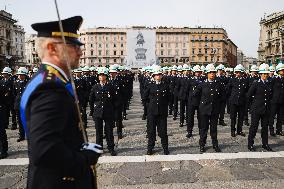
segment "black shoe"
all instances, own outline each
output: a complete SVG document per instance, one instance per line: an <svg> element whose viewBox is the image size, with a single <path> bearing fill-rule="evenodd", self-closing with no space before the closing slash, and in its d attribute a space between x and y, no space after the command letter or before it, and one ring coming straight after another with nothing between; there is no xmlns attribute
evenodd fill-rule
<svg viewBox="0 0 284 189"><path fill-rule="evenodd" d="M6 152L2 152L0 155L0 159L4 159L8 157L8 153Z"/></svg>
<svg viewBox="0 0 284 189"><path fill-rule="evenodd" d="M17 126L16 125L12 125L11 128L11 130L16 130L17 128Z"/></svg>
<svg viewBox="0 0 284 189"><path fill-rule="evenodd" d="M180 122L179 127L183 127L184 126L182 122L181 124Z"/></svg>
<svg viewBox="0 0 284 189"><path fill-rule="evenodd" d="M147 155L153 155L153 150L152 149L148 149L147 151Z"/></svg>
<svg viewBox="0 0 284 189"><path fill-rule="evenodd" d="M262 145L262 148L268 151L273 151L268 144L266 145Z"/></svg>
<svg viewBox="0 0 284 189"><path fill-rule="evenodd" d="M18 138L17 141L18 142L24 141L26 139L24 138Z"/></svg>
<svg viewBox="0 0 284 189"><path fill-rule="evenodd" d="M142 120L146 120L146 115L143 115L142 118Z"/></svg>
<svg viewBox="0 0 284 189"><path fill-rule="evenodd" d="M122 133L118 133L118 139L122 139L123 137Z"/></svg>
<svg viewBox="0 0 284 189"><path fill-rule="evenodd" d="M243 123L247 126L249 126L250 125L248 121L246 121Z"/></svg>
<svg viewBox="0 0 284 189"><path fill-rule="evenodd" d="M173 120L177 120L177 117L175 116L174 115Z"/></svg>
<svg viewBox="0 0 284 189"><path fill-rule="evenodd" d="M216 151L214 152L221 152L221 150L218 145L214 146L213 145L213 149Z"/></svg>
<svg viewBox="0 0 284 189"><path fill-rule="evenodd" d="M274 131L271 131L270 134L270 136L275 137L276 137L276 135Z"/></svg>
<svg viewBox="0 0 284 189"><path fill-rule="evenodd" d="M200 146L200 152L202 153L206 152L205 147L206 146Z"/></svg>
<svg viewBox="0 0 284 189"><path fill-rule="evenodd" d="M219 125L223 126L227 126L227 124L223 121L221 121L220 120Z"/></svg>
<svg viewBox="0 0 284 189"><path fill-rule="evenodd" d="M124 120L128 120L125 115L124 117L123 115L123 118Z"/></svg>
<svg viewBox="0 0 284 189"><path fill-rule="evenodd" d="M173 112L169 111L169 115L172 115L172 113Z"/></svg>
<svg viewBox="0 0 284 189"><path fill-rule="evenodd" d="M186 136L187 138L191 138L193 136L192 133L188 133Z"/></svg>
<svg viewBox="0 0 284 189"><path fill-rule="evenodd" d="M170 153L168 149L164 149L164 155L169 155Z"/></svg>
<svg viewBox="0 0 284 189"><path fill-rule="evenodd" d="M249 151L256 151L256 149L253 145L249 145L248 148Z"/></svg>
<svg viewBox="0 0 284 189"><path fill-rule="evenodd" d="M244 137L247 135L243 132L239 132L236 134Z"/></svg>
<svg viewBox="0 0 284 189"><path fill-rule="evenodd" d="M111 157L112 156L116 156L117 154L118 153L114 150L110 150Z"/></svg>
<svg viewBox="0 0 284 189"><path fill-rule="evenodd" d="M276 135L283 136L284 136L284 133L281 131L277 132L279 131L276 131Z"/></svg>
<svg viewBox="0 0 284 189"><path fill-rule="evenodd" d="M231 132L231 137L236 137L236 136L235 132Z"/></svg>

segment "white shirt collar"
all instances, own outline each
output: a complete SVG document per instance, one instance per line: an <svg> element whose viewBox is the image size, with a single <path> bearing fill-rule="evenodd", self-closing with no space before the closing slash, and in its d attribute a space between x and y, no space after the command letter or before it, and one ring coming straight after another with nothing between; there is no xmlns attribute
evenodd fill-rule
<svg viewBox="0 0 284 189"><path fill-rule="evenodd" d="M45 64L50 66L54 68L61 73L66 80L69 81L69 79L63 70L57 66L48 62L42 62L42 64Z"/></svg>

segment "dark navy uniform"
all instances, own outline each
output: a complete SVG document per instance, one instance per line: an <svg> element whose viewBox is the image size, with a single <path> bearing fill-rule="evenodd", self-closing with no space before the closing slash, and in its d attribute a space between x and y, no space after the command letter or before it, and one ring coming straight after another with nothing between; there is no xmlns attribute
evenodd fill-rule
<svg viewBox="0 0 284 189"><path fill-rule="evenodd" d="M168 145L167 124L168 109L169 91L170 93L169 88L167 84L163 81L162 80L159 84L154 81L150 83L149 84L144 94L144 99L149 99L148 112L147 116L148 124L148 150L147 154L151 155L153 149L155 145L156 134L156 130L158 131L158 135L161 139L161 143L165 154L168 154Z"/></svg>
<svg viewBox="0 0 284 189"><path fill-rule="evenodd" d="M14 91L15 97L14 108L16 112L17 120L19 127L19 137L17 141L19 142L25 139L25 134L21 118L20 113L20 104L22 93L23 93L25 88L28 81L27 79L23 80L18 79L18 80L15 81L14 86Z"/></svg>
<svg viewBox="0 0 284 189"><path fill-rule="evenodd" d="M231 134L234 138L235 136L235 132L237 131L237 134L240 135L244 136L244 132L243 134L242 129L244 119L246 103L246 94L248 90L248 83L246 79L242 77L239 78L231 78L228 84L227 85L226 90L229 97L230 95L229 101L230 109L231 129ZM237 130L236 129L236 120L238 114Z"/></svg>
<svg viewBox="0 0 284 189"><path fill-rule="evenodd" d="M221 97L220 101L221 100L219 119L219 125L227 126L225 125L227 125L224 121L224 117L226 106L227 94L224 90L228 82L228 78L226 76L222 75L223 76L216 77L216 80L220 83L221 87L222 90L223 88L223 92L221 92Z"/></svg>
<svg viewBox="0 0 284 189"><path fill-rule="evenodd" d="M8 127L9 122L7 118L8 107L7 102L6 100L10 89L8 88L4 79L0 79L0 140L1 150L0 159L5 158L6 158L8 154L7 155L8 147L8 143L6 131L6 127Z"/></svg>
<svg viewBox="0 0 284 189"><path fill-rule="evenodd" d="M43 64L38 72L27 86L21 101L21 117L27 133L29 158L28 183L27 189L50 188L56 189L69 188L94 188L93 173L90 166L95 164L99 156L98 154L92 151L82 151L83 138L81 132L78 127L79 119L71 86L66 77L57 70L51 66Z"/></svg>
<svg viewBox="0 0 284 189"><path fill-rule="evenodd" d="M205 151L204 147L206 143L208 130L210 126L210 133L212 141L213 147L218 153L220 150L218 146L217 133L218 116L220 112L221 99L220 99L222 95L221 93L222 91L221 86L216 80L210 81L207 78L206 80L199 84L195 91L193 93L194 96L201 96L200 99L199 107L200 119L200 138L199 142L200 146L200 151L203 152Z"/></svg>
<svg viewBox="0 0 284 189"><path fill-rule="evenodd" d="M114 107L114 94L115 92L112 85L110 83L106 83L104 84L98 84L94 85L91 91L90 96L90 105L93 110L94 110L93 115L93 119L95 123L96 133L96 143L102 146L103 146L103 136L104 132L106 134L106 138L108 149L114 156L115 155L114 148L114 138L113 134L114 122L114 112L115 114ZM105 126L103 128L103 122L105 122Z"/></svg>
<svg viewBox="0 0 284 189"><path fill-rule="evenodd" d="M275 135L274 132L274 123L275 115L277 115L276 132L277 136L278 135L284 136L283 129L282 131L282 126L284 122L284 77L278 76L274 77L273 77L270 84L272 89L272 94L271 105L271 109L269 123L269 127L270 133L271 135Z"/></svg>
<svg viewBox="0 0 284 189"><path fill-rule="evenodd" d="M259 124L260 119L261 121L261 128L262 126L261 133L262 143L264 147L268 146L268 129L269 117L271 109L271 98L272 92L270 87L268 81L263 81L260 79L257 81L253 82L247 94L248 98L248 99L251 103L250 111L251 115L251 125L249 130L248 143L248 148L253 151L255 150L253 146L254 144L254 139L256 135Z"/></svg>

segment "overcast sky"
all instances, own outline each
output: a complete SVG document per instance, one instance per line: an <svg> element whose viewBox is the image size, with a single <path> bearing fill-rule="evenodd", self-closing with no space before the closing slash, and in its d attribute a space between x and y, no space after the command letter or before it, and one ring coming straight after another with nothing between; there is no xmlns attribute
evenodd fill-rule
<svg viewBox="0 0 284 189"><path fill-rule="evenodd" d="M259 21L264 15L284 10L284 0L75 0L58 0L61 18L64 18L76 15L81 15L84 19L83 28L103 26L122 27L135 25L158 26L173 26L182 27L186 26L193 27L199 26L208 27L212 27L217 26L225 28L229 36L238 47L244 52L246 56L252 56L257 57L257 51L259 35ZM5 9L6 5L6 11L12 13L14 18L18 20L20 25L24 26L26 33L34 33L30 26L34 22L57 20L54 2L53 0L0 0L0 9Z"/></svg>

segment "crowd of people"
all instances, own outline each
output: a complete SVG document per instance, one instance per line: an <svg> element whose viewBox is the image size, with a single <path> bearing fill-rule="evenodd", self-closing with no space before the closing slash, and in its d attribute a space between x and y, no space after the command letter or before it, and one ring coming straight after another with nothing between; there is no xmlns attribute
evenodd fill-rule
<svg viewBox="0 0 284 189"><path fill-rule="evenodd" d="M272 137L280 136L284 136L282 128L284 116L284 63L279 63L276 68L267 64L262 64L258 67L254 64L248 72L242 65L238 65L234 68L226 68L221 63L216 67L212 64L208 64L206 67L197 65L191 68L189 65L167 67L153 66L144 67L139 75L140 91L142 102L144 109L143 120L147 119L148 148L147 155L153 154L153 150L156 138L156 128L161 139L162 146L164 150L164 154L169 154L168 146L167 123L167 119L168 115L172 115L175 121L179 115L180 128L186 125L187 131L186 137L191 139L194 125L198 127L200 139L199 138L200 152L206 152L205 146L209 129L213 147L216 152L222 152L218 144L217 125L227 126L224 120L225 111L230 114L231 137L235 137L238 135L245 137L246 135L243 131L243 124L249 125L248 142L248 150L255 151L254 141L260 121L261 127L262 148L268 151L273 151L269 145L268 140L269 132ZM197 116L198 123L194 124L194 117L195 113ZM276 129L274 126L274 121L277 116ZM251 118L249 123L249 114L250 112Z"/></svg>

